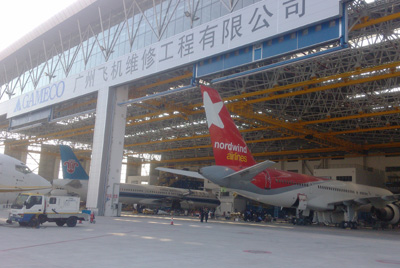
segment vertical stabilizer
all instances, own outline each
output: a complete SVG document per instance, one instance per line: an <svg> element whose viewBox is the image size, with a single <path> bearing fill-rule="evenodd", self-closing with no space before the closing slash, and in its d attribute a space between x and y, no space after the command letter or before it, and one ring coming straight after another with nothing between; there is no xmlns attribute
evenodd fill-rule
<svg viewBox="0 0 400 268"><path fill-rule="evenodd" d="M220 96L216 90L205 86L201 86L205 110L215 159L217 165L226 166L240 166L245 167L254 165L256 163L251 154L244 140L231 117Z"/></svg>
<svg viewBox="0 0 400 268"><path fill-rule="evenodd" d="M73 153L72 149L68 146L62 145L60 145L60 152L62 164L63 174L63 179L67 179L88 180L89 177L74 153Z"/></svg>

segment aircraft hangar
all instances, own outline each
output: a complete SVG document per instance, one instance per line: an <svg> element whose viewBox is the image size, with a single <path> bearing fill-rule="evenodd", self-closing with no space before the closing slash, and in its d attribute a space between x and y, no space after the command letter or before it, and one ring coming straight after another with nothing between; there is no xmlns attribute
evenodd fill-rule
<svg viewBox="0 0 400 268"><path fill-rule="evenodd" d="M0 53L0 114L1 142L5 147L5 152L21 159L30 151L31 146L41 148L40 172L49 180L58 174L58 144L70 144L85 162L90 174L89 196L92 207L99 207L100 214L112 215L105 203L110 194L104 185L119 181L123 156L128 158L128 167L136 172L143 163L150 164L150 175L160 176L154 168L160 166L196 170L200 167L213 164L214 160L199 84L205 84L218 90L257 161L270 160L277 162L276 168L310 174L316 169L357 166L385 172L385 177L394 185L400 181L400 89L399 85L400 65L400 3L395 0L325 1L337 7L332 14L310 0L283 0L280 7L270 6L271 1L245 0L158 0L154 1L138 0L82 0L69 7ZM259 35L264 29L272 34Z"/></svg>

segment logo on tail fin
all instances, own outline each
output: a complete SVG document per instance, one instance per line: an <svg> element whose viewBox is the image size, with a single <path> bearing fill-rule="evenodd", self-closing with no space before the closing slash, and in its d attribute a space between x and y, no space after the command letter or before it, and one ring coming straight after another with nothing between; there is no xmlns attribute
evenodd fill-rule
<svg viewBox="0 0 400 268"><path fill-rule="evenodd" d="M217 165L228 166L250 166L256 164L245 142L231 117L229 112L225 106L221 97L215 89L204 86L200 86L203 96L205 111L215 159Z"/></svg>
<svg viewBox="0 0 400 268"><path fill-rule="evenodd" d="M214 103L212 101L209 95L208 96L208 92L204 92L204 103L208 125L209 129L211 127L210 126L214 124L216 126L223 129L224 125L219 114L222 109L224 105L222 101Z"/></svg>
<svg viewBox="0 0 400 268"><path fill-rule="evenodd" d="M80 162L72 150L70 146L60 145L60 152L62 163L63 175L64 179L69 179L88 180L88 177L89 178L86 172L80 163Z"/></svg>
<svg viewBox="0 0 400 268"><path fill-rule="evenodd" d="M63 165L67 167L67 171L69 174L73 174L75 172L75 168L79 166L79 165L75 160L71 159L69 160L64 162Z"/></svg>

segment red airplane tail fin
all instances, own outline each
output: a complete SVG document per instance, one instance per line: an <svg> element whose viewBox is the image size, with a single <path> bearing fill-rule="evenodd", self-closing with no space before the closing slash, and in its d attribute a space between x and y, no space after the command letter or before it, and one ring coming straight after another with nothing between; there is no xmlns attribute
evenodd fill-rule
<svg viewBox="0 0 400 268"><path fill-rule="evenodd" d="M215 159L216 165L225 166L238 166L245 167L254 165L256 163L244 140L224 104L219 94L215 89L204 86L201 86L205 110Z"/></svg>

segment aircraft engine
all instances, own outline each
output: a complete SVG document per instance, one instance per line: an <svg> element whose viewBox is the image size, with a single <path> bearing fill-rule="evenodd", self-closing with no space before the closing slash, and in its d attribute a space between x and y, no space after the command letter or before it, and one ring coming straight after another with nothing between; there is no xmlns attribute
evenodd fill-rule
<svg viewBox="0 0 400 268"><path fill-rule="evenodd" d="M398 203L394 204L388 204L385 208L379 209L376 208L371 211L376 215L376 217L380 220L385 221L389 223L390 224L398 224L400 221L400 208Z"/></svg>

